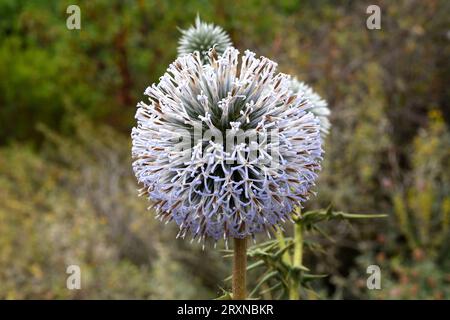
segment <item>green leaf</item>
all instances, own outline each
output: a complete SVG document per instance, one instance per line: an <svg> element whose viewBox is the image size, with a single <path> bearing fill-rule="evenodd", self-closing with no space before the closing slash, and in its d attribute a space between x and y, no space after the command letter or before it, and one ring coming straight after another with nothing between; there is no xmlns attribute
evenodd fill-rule
<svg viewBox="0 0 450 320"><path fill-rule="evenodd" d="M276 276L277 276L278 272L276 271L271 271L273 272L266 273L262 278L251 292L249 296L253 296L258 290L262 285L263 284L272 278Z"/></svg>
<svg viewBox="0 0 450 320"><path fill-rule="evenodd" d="M324 278L329 276L326 274L302 274L301 279L302 284L314 280Z"/></svg>

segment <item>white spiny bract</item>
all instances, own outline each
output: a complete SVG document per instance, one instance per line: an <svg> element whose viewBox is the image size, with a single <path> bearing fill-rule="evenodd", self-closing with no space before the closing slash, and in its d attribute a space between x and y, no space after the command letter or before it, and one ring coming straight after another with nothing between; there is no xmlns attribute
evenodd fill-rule
<svg viewBox="0 0 450 320"><path fill-rule="evenodd" d="M222 54L225 50L227 48L232 45L229 35L220 27L213 24L209 24L201 21L199 16L196 16L195 25L186 30L181 30L182 36L179 41L178 52L179 56L192 53L198 51L202 57L202 62L207 62L208 60L207 54L209 50L214 47L218 54Z"/></svg>
<svg viewBox="0 0 450 320"><path fill-rule="evenodd" d="M310 103L312 107L308 111L312 112L319 119L320 123L321 132L323 139L329 133L330 123L328 117L330 115L330 111L328 107L328 103L323 99L309 86L306 83L298 81L296 78L292 78L290 86L295 95L303 95Z"/></svg>
<svg viewBox="0 0 450 320"><path fill-rule="evenodd" d="M164 221L174 220L180 228L178 236L184 237L189 233L198 240L228 238L243 238L265 230L270 235L274 230L273 226L291 219L292 210L307 199L316 178L322 156L319 121L313 114L307 111L311 106L303 96L294 95L290 89L290 76L276 72L276 63L264 57L257 59L250 50L240 57L239 51L230 47L219 57L214 50L210 50L208 63L203 64L198 52L180 57L170 65L158 84L154 84L146 89L145 93L149 98L149 103L140 102L136 113L137 125L132 132L132 144L133 168L138 181L142 185L141 194L147 196L153 204L158 218ZM257 134L260 139L244 139L248 131Z"/></svg>

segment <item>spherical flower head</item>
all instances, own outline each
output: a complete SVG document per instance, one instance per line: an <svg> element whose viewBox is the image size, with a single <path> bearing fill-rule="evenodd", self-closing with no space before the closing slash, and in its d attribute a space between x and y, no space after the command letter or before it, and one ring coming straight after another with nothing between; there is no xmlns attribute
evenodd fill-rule
<svg viewBox="0 0 450 320"><path fill-rule="evenodd" d="M179 235L184 238L189 232L197 239L243 238L264 231L272 234L276 225L292 219L293 209L308 198L320 167L322 155L319 120L309 110L312 106L303 96L294 94L290 89L290 76L276 72L276 63L264 57L258 58L248 50L241 57L238 50L229 46L221 57L213 50L209 51L209 63L203 64L198 52L179 57L161 78L159 83L147 88L145 93L149 98L149 103L140 102L136 113L137 125L132 132L132 144L133 168L139 183L143 185L141 192L151 200L158 217L164 221L175 221L180 228Z"/></svg>
<svg viewBox="0 0 450 320"><path fill-rule="evenodd" d="M208 60L207 54L209 50L214 47L218 54L222 54L226 48L232 45L229 35L220 27L213 24L209 24L201 21L198 14L195 21L195 25L186 30L181 30L182 36L179 41L178 52L179 56L196 52L197 50L200 54L203 62L207 62Z"/></svg>
<svg viewBox="0 0 450 320"><path fill-rule="evenodd" d="M331 113L326 100L322 99L319 94L318 94L309 86L306 83L298 81L296 77L291 79L290 87L293 92L298 95L303 95L310 102L311 108L308 110L311 112L316 116L317 116L320 122L321 135L324 139L328 135L330 127L330 123L328 118Z"/></svg>

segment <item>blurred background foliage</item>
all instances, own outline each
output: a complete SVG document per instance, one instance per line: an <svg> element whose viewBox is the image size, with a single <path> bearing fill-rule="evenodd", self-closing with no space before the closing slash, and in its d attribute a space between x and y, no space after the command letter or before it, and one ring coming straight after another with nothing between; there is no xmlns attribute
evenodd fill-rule
<svg viewBox="0 0 450 320"><path fill-rule="evenodd" d="M321 251L305 249L304 263L317 273L329 276L314 281L315 298L416 298L435 299L450 298L450 91L448 87L450 76L450 1L343 1L253 0L245 1L148 1L138 0L50 1L0 0L0 298L194 298L211 298L220 294L219 284L225 286L230 264L219 251L175 239L176 229L173 225L162 226L147 209L146 201L137 197L137 187L131 169L129 133L134 123L135 106L147 86L156 81L175 58L180 29L192 25L197 12L206 21L220 25L229 32L236 47L242 50L248 49L277 61L282 72L293 74L312 85L330 104L332 129L325 146L326 155L317 189L318 195L308 203L308 209L324 208L331 202L336 209L359 213L386 213L390 218L351 223L328 221L324 227L333 240L306 233L306 240L320 242ZM66 290L66 266L77 263L82 268L82 290ZM366 30L366 7L377 3L382 9L381 30ZM367 290L366 267L377 263L382 269L382 290ZM81 9L81 30L67 30L66 25L66 7L77 3Z"/></svg>

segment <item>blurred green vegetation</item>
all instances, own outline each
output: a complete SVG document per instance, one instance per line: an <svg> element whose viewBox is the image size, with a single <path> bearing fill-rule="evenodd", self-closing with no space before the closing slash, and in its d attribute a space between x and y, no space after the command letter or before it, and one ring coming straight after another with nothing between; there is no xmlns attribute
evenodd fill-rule
<svg viewBox="0 0 450 320"><path fill-rule="evenodd" d="M241 50L249 49L277 61L280 71L292 74L309 83L330 103L332 129L325 146L326 155L317 189L319 195L310 201L307 209L323 208L330 204L345 212L386 213L390 218L376 221L347 224L332 221L325 223L326 232L333 236L334 241L306 234L306 239L319 241L323 253L305 249L305 264L317 273L331 275L314 283L314 289L322 298L450 298L450 91L448 87L450 76L449 2L444 0L418 1L295 1L291 0L207 1L145 1L141 0L51 1L0 0L0 298L211 298L217 295L230 266L218 250L203 250L197 245L175 239L176 226L162 226L146 209L148 202L137 197L137 186L131 171L130 130L134 123L135 106L147 86L156 81L175 58L179 30L192 24L198 11L204 21L217 23L229 32L236 47ZM82 269L82 290L66 290L66 266L77 263ZM367 30L365 26L368 4L379 4L382 10L382 30ZM366 288L366 266L379 264L382 271L382 290L371 291ZM67 30L66 25L66 7L77 3L81 9L81 30ZM250 275L251 287L257 282Z"/></svg>

